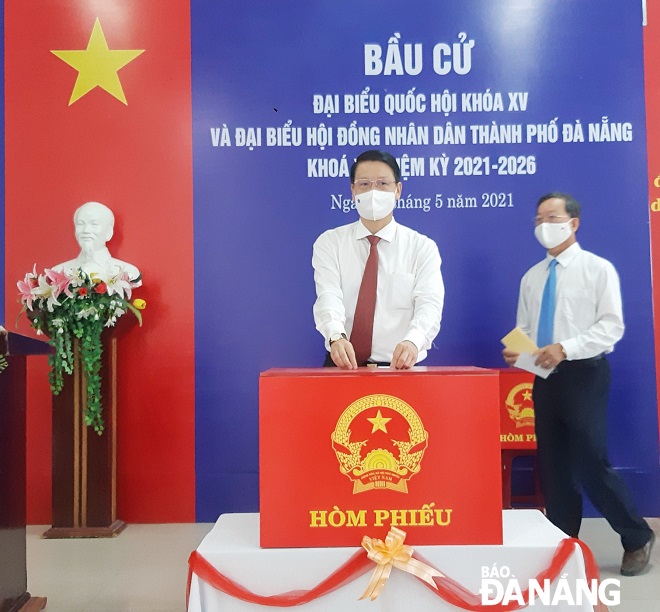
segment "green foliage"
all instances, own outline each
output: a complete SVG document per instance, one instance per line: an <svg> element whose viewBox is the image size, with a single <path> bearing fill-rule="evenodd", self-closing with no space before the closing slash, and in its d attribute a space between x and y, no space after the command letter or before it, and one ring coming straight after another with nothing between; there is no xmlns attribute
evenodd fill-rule
<svg viewBox="0 0 660 612"><path fill-rule="evenodd" d="M28 305L25 299L23 311L27 314L33 328L48 336L48 342L56 349L49 357L50 372L49 380L52 391L56 396L63 390L64 376L73 374L77 354L80 361L79 366L85 378L86 392L86 408L84 414L85 423L101 435L104 429L102 410L102 384L101 371L103 351L102 336L104 329L115 325L118 319L129 310L135 314L141 325L141 313L124 297L126 292L130 297L130 287L126 281L113 279L107 283L95 277L90 277L80 270L70 279L70 284L63 290L49 292L46 278L28 275L25 282L36 287L36 283L31 281L31 277L42 281L41 288L45 288L41 295L37 293L35 303ZM117 289L119 281L127 284Z"/></svg>
<svg viewBox="0 0 660 612"><path fill-rule="evenodd" d="M79 348L80 364L86 383L86 409L84 415L85 421L88 426L92 426L99 435L103 433L104 425L102 415L101 367L103 350L101 337L104 327L103 320L94 318L82 319L70 318L62 318L58 324L56 333L49 338L49 343L55 348L55 352L49 356L49 364L51 368L49 375L49 380L53 393L57 395L61 392L64 382L63 375L73 375L75 357L74 344L76 340Z"/></svg>

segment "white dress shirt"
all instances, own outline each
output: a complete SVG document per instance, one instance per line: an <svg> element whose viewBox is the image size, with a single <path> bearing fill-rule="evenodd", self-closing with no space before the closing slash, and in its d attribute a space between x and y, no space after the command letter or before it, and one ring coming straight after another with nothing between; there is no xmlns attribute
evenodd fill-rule
<svg viewBox="0 0 660 612"><path fill-rule="evenodd" d="M397 223L393 220L375 235L381 238L378 244L378 280L371 357L373 361L390 362L396 345L405 340L411 341L419 350L418 361L423 360L439 330L444 300L444 286L440 268L441 260L436 244L431 239ZM315 241L312 260L317 297L313 310L316 327L324 337L329 351L329 338L335 334L345 333L350 338L357 299L364 269L370 248L367 238L369 231L359 220L354 223L326 231Z"/></svg>
<svg viewBox="0 0 660 612"><path fill-rule="evenodd" d="M558 263L556 267L557 279L553 342L561 344L569 360L584 359L611 352L616 342L623 336L624 328L619 277L613 265L608 261L581 248L577 242L556 257ZM549 263L552 258L549 254L545 259L534 266L523 276L521 283L516 324L536 342L539 318L543 291L548 274Z"/></svg>

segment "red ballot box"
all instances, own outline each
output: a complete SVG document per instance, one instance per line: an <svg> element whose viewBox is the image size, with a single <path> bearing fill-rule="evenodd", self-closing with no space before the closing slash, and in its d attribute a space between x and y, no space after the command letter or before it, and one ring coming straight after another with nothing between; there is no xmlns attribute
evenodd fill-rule
<svg viewBox="0 0 660 612"><path fill-rule="evenodd" d="M260 374L260 543L262 547L358 546L364 535L384 539L391 525L406 531L406 544L502 544L499 397L499 376L497 371L473 367L416 367L409 371L363 368L348 372L333 368L305 369L272 369Z"/></svg>

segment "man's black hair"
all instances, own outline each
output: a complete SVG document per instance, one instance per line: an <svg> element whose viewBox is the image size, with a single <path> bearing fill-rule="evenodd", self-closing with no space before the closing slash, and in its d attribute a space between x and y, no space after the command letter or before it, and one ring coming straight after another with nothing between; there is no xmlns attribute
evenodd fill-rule
<svg viewBox="0 0 660 612"><path fill-rule="evenodd" d="M570 217L579 219L581 214L581 205L574 197L569 194L561 192L550 192L539 199L537 203L537 209L541 204L547 200L556 198L561 199L565 202L565 207L567 212Z"/></svg>
<svg viewBox="0 0 660 612"><path fill-rule="evenodd" d="M376 161L385 163L391 168L396 182L400 183L401 173L400 168L395 158L390 154L386 152L377 150L369 150L360 154L356 159L350 170L350 179L352 184L355 179L356 170L359 163L367 161Z"/></svg>

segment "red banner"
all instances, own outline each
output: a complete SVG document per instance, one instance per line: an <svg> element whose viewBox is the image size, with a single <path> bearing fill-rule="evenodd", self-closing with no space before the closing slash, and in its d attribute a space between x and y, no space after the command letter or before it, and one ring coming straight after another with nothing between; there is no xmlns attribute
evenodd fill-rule
<svg viewBox="0 0 660 612"><path fill-rule="evenodd" d="M647 24L644 28L644 67L645 75L646 121L650 209L651 266L653 295L653 311L655 342L656 388L658 395L658 411L660 424L660 370L657 366L660 361L660 265L655 265L655 261L660 258L660 118L656 110L660 107L660 7L657 2L648 1L647 6Z"/></svg>
<svg viewBox="0 0 660 612"><path fill-rule="evenodd" d="M143 325L120 342L118 417L118 515L128 522L194 521L194 381L190 31L189 1L169 1L165 11L161 0L91 2L78 0L63 3L52 0L38 3L5 2L6 192L6 319L12 322L19 312L16 284L36 262L38 271L78 255L72 218L75 208L88 201L101 201L115 213L115 233L108 246L113 256L139 266L145 283L134 295L147 301ZM28 433L28 523L50 523L50 395L43 361L29 380ZM21 332L28 333L28 322L21 322Z"/></svg>

